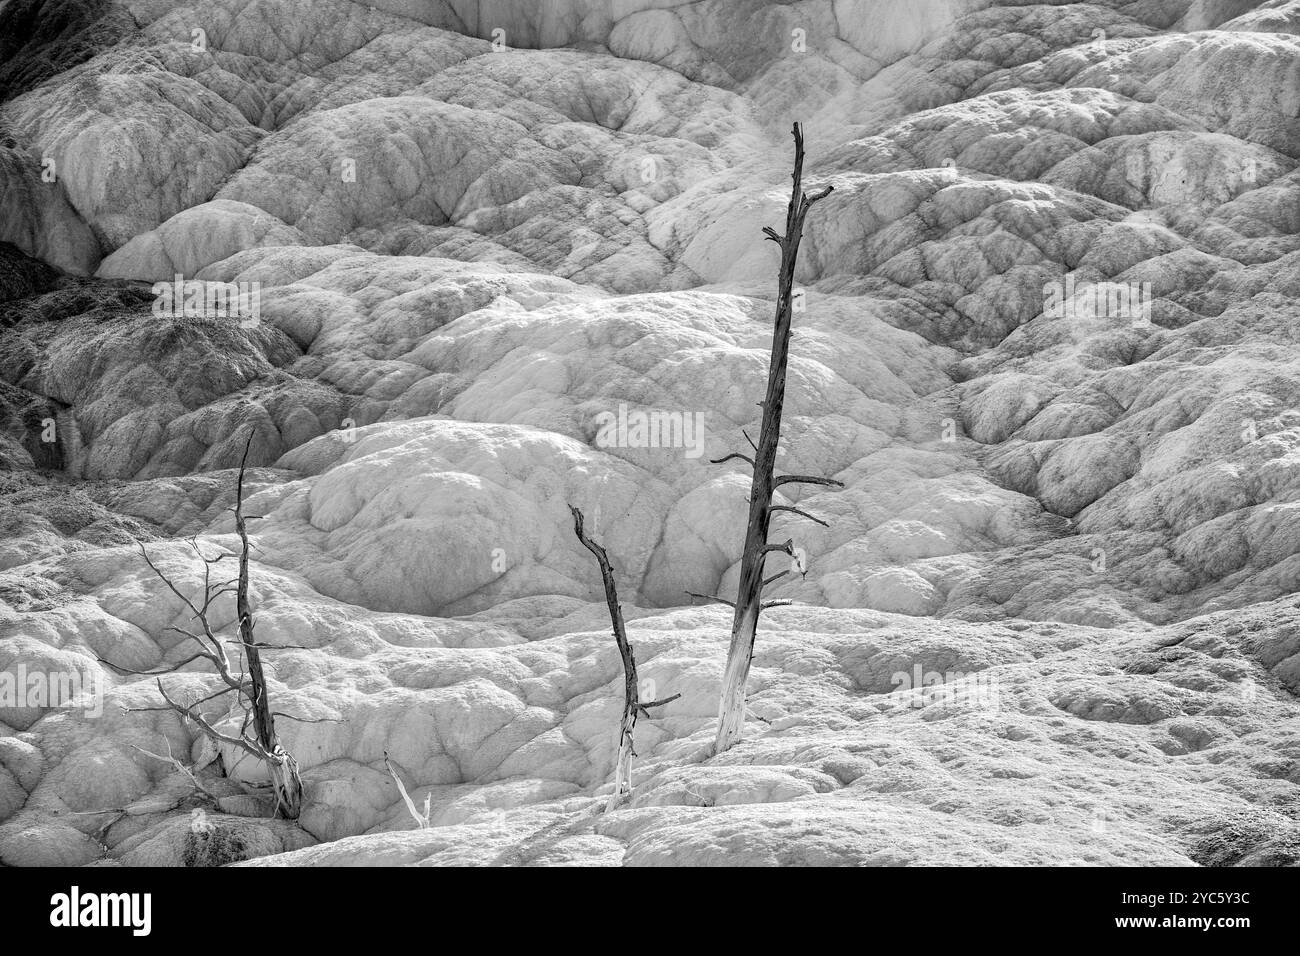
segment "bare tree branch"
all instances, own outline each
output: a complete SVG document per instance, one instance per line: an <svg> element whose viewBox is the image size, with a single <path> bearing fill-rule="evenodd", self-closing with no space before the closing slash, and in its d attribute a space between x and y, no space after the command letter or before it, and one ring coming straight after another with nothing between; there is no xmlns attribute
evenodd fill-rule
<svg viewBox="0 0 1300 956"><path fill-rule="evenodd" d="M713 595L702 594L696 592L686 591L687 595L700 599L714 601L735 608L735 602Z"/></svg>
<svg viewBox="0 0 1300 956"><path fill-rule="evenodd" d="M171 708L186 719L194 721L209 738L243 750L251 756L260 759L265 759L266 755L264 751L253 742L249 741L242 736L237 737L217 731L204 717L190 706L182 705L171 698L163 688L160 679L157 683L161 695Z"/></svg>
<svg viewBox="0 0 1300 956"><path fill-rule="evenodd" d="M762 582L764 587L779 579L788 575L791 572L787 569L777 573L767 578Z"/></svg>
<svg viewBox="0 0 1300 956"><path fill-rule="evenodd" d="M339 718L311 718L301 717L278 711L272 711L273 715L297 722L304 723L322 723L341 722Z"/></svg>
<svg viewBox="0 0 1300 956"><path fill-rule="evenodd" d="M195 773L176 759L172 752L170 742L164 738L168 751L168 756L164 757L146 750L137 746L132 745L138 752L163 762L171 764L174 768L189 778L195 790L215 804L218 803L218 797L200 782Z"/></svg>
<svg viewBox="0 0 1300 956"><path fill-rule="evenodd" d="M285 644L274 644L263 642L254 642L251 644L245 644L241 641L228 639L226 643L242 647L254 647L260 650L287 650L291 649L302 650L313 650L314 648L305 645Z"/></svg>
<svg viewBox="0 0 1300 956"><path fill-rule="evenodd" d="M172 583L153 563L149 557L144 545L140 544L140 552L146 563L157 577L179 598L180 598L193 613L195 618L201 617L201 613L197 607L183 594L175 587Z"/></svg>
<svg viewBox="0 0 1300 956"><path fill-rule="evenodd" d="M773 483L773 489L778 488L784 484L795 483L801 483L836 487L843 488L845 484L837 480L814 476L792 475L787 475L776 478Z"/></svg>
<svg viewBox="0 0 1300 956"><path fill-rule="evenodd" d="M194 702L189 705L192 708L198 708L204 704L228 694L236 692L240 689L227 686L219 689L213 693Z"/></svg>
<svg viewBox="0 0 1300 956"><path fill-rule="evenodd" d="M680 698L682 695L679 693L669 697L647 703L638 703L638 711L649 719L652 715L648 712L652 708L656 708L664 706Z"/></svg>
<svg viewBox="0 0 1300 956"><path fill-rule="evenodd" d="M682 697L680 692L669 697L646 703L639 704L642 710L647 710L650 708L654 708L663 706Z"/></svg>
<svg viewBox="0 0 1300 956"><path fill-rule="evenodd" d="M827 522L795 506L779 505L771 505L768 511L775 512L785 512L794 514L812 521L824 527L830 527Z"/></svg>
<svg viewBox="0 0 1300 956"><path fill-rule="evenodd" d="M710 464L721 464L733 459L739 459L749 464L751 468L755 467L754 460L749 456L739 453L733 452L722 458L714 460L710 460Z"/></svg>
<svg viewBox="0 0 1300 956"><path fill-rule="evenodd" d="M136 676L153 676L172 673L189 663L201 659L210 660L210 655L200 652L176 664L159 670L145 671L134 670L123 666L117 665L103 658L97 658L98 662L121 674Z"/></svg>

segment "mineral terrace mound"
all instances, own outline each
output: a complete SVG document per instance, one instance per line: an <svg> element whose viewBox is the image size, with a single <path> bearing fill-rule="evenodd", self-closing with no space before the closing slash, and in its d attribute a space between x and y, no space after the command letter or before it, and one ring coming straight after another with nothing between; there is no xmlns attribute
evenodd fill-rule
<svg viewBox="0 0 1300 956"><path fill-rule="evenodd" d="M0 673L80 673L96 691L93 706L0 700L0 864L266 864L1296 864L1300 842L1300 1L1211 0L1019 4L969 0L552 0L543 4L455 0L4 0L0 13ZM795 536L807 562L766 594L795 603L764 614L748 691L753 718L744 744L709 758L731 611L685 595L735 593L750 480L743 462L710 465L756 433L771 338L778 250L759 231L785 221L793 120L806 124L809 183L834 186L805 231L781 462L846 486L782 489L829 527L779 516L773 537ZM204 555L234 552L234 470L250 433L249 509L257 640L267 643L280 732L304 773L305 807L297 823L260 817L245 791L264 771L164 709L152 671L186 660L185 605L144 563L140 547L187 594L200 587ZM623 680L595 565L570 526L567 503L579 505L612 557L642 676L673 702L638 724L633 798L606 814ZM181 278L255 290L256 319L158 314L159 286ZM601 422L621 412L678 414L700 444L598 440ZM216 679L199 661L163 679L173 696L200 699ZM385 752L431 821L417 830L384 763ZM219 603L218 625L234 639L235 606ZM206 712L219 727L236 721L217 701ZM166 755L197 771L205 798Z"/></svg>

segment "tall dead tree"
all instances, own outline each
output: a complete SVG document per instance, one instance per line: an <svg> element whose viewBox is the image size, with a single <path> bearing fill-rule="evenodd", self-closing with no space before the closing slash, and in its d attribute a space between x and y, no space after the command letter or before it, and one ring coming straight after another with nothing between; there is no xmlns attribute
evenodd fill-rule
<svg viewBox="0 0 1300 956"><path fill-rule="evenodd" d="M833 192L831 185L808 196L801 187L804 152L802 128L797 122L792 128L795 145L793 183L784 236L767 226L762 233L780 246L781 254L778 291L768 379L758 443L750 442L754 455L734 453L713 461L716 465L736 458L747 462L752 470L750 505L736 602L708 596L734 607L733 626L719 709L719 724L714 746L716 753L724 751L742 740L746 710L745 689L753 655L756 632L761 610L784 602L762 602L763 587L788 574L787 570L765 577L765 558L771 553L795 554L793 539L780 544L767 543L772 514L783 512L827 524L796 506L772 504L773 493L787 484L806 484L843 487L842 483L833 479L801 475L775 475L791 336L795 271L805 218L813 205Z"/></svg>
<svg viewBox="0 0 1300 956"><path fill-rule="evenodd" d="M640 688L634 651L627 638L611 564L603 547L584 533L584 515L576 506L568 505L573 517L575 534L579 540L595 557L600 567L615 640L622 659L624 674L624 706L619 728L618 746L615 767L614 790L606 806L606 812L613 811L631 790L631 774L632 758L636 756L634 748L634 731L639 716L643 714L649 719L650 709L659 707L679 698L680 694L644 703L640 699Z"/></svg>
<svg viewBox="0 0 1300 956"><path fill-rule="evenodd" d="M247 459L253 435L250 431L239 469L234 510L236 531L240 540L237 577L222 582L212 582L213 567L234 556L227 552L211 558L203 554L196 541L190 542L205 567L201 603L193 601L154 564L142 544L141 553L150 570L193 612L190 620L197 630L172 626L166 627L199 646L193 654L176 664L156 671L134 671L102 661L120 673L151 676L176 672L186 665L202 659L214 667L223 685L214 693L197 701L182 703L168 695L159 676L157 685L166 707L137 708L133 710L172 710L196 725L215 745L224 743L260 761L267 770L276 802L275 815L297 820L301 809L303 790L296 759L280 744L274 718L305 720L272 710L261 654L265 650L281 650L291 645L268 645L255 640L255 625L249 595L249 542L243 506L243 489ZM221 732L199 711L200 706L233 693L232 709L243 712L238 733ZM219 637L210 619L214 604L223 594L235 594L238 641ZM237 673L226 648L228 644L236 648L246 673Z"/></svg>

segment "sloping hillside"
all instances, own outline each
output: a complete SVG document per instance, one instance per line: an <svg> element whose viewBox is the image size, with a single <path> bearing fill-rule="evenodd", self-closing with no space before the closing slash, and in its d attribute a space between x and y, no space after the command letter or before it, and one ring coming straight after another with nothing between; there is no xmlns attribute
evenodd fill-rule
<svg viewBox="0 0 1300 956"><path fill-rule="evenodd" d="M0 707L0 863L531 863L1211 864L1296 862L1300 840L1300 117L1300 3L1193 0L1023 5L967 0L725 0L531 3L299 0L8 1L0 6L0 331L0 669L83 673L105 690L99 708ZM807 567L769 589L795 605L765 615L749 692L754 719L743 746L708 758L730 617L685 595L735 591L749 483L741 464L710 465L756 432L770 340L777 252L759 230L784 218L793 119L806 123L810 182L836 188L808 219L781 460L846 486L793 492L830 527L789 520ZM205 555L233 548L234 472L250 429L256 633L274 646L273 687L308 788L301 825L254 818L236 783L259 774L162 710L155 683L102 667L152 670L187 659L181 602L140 558L140 542L175 581L197 588ZM573 536L566 503L579 504L614 560L642 675L678 699L638 726L637 788L629 808L604 815L623 680L591 557ZM159 289L177 278L251 290L256 312L240 317L158 315ZM672 441L609 440L602 423L644 412L683 425ZM382 761L386 750L437 825L417 832ZM161 755L171 749L223 799L219 813ZM168 685L197 700L216 679L191 664Z"/></svg>

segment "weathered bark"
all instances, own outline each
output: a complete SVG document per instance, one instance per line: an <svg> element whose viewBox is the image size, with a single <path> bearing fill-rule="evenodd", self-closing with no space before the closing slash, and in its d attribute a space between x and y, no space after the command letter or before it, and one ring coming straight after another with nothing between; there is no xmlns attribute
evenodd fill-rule
<svg viewBox="0 0 1300 956"><path fill-rule="evenodd" d="M776 509L824 523L805 512L786 506L772 506L772 493L782 484L797 482L839 485L835 480L800 476L774 477L780 434L791 335L795 270L804 222L811 206L833 192L830 186L810 196L802 192L803 138L799 123L793 126L795 149L792 193L788 208L785 233L781 236L768 226L763 233L781 247L779 282L768 378L760 434L752 457L734 454L717 462L737 457L753 465L749 512L730 644L719 709L719 722L714 752L722 752L742 740L746 709L745 692L760 613L764 606L761 597L763 586L785 573L764 579L766 555L778 550L793 554L793 543L775 547L767 543L771 516Z"/></svg>
<svg viewBox="0 0 1300 956"><path fill-rule="evenodd" d="M301 815L303 793L303 787L297 762L290 752L277 744L274 750L270 751L266 760L277 802L277 812L286 819L295 820Z"/></svg>
<svg viewBox="0 0 1300 956"><path fill-rule="evenodd" d="M649 716L649 709L661 706L679 698L680 694L660 700L642 703L639 696L639 682L634 651L627 638L611 564L603 547L585 533L583 513L570 504L576 537L595 556L600 568L615 640L622 659L624 674L624 705L619 727L618 747L615 764L614 789L606 806L606 812L613 811L631 791L631 768L634 755L634 733L637 720L641 712Z"/></svg>

